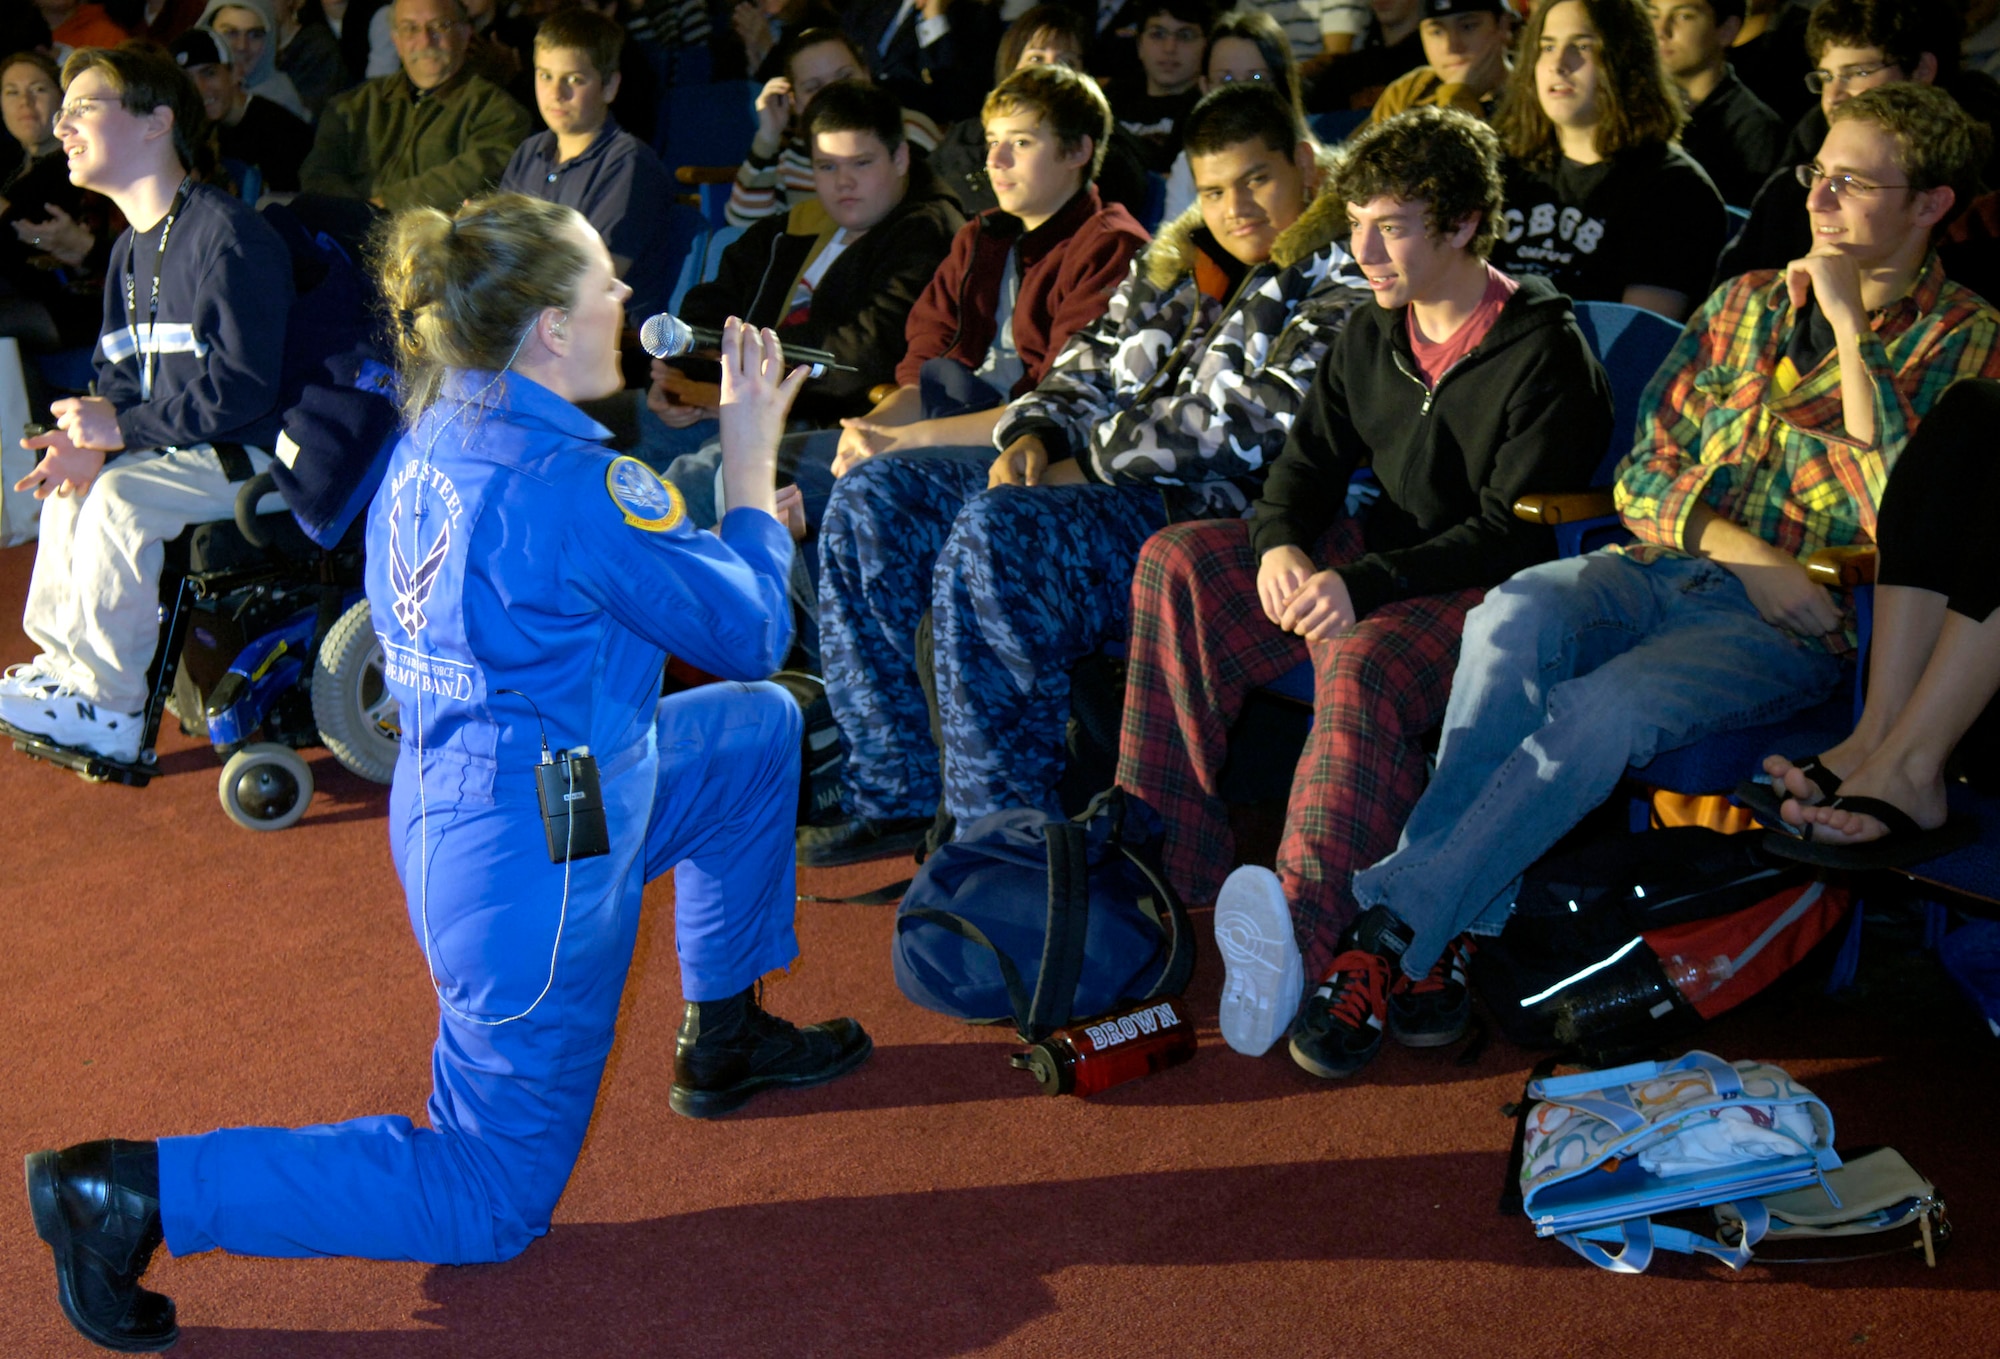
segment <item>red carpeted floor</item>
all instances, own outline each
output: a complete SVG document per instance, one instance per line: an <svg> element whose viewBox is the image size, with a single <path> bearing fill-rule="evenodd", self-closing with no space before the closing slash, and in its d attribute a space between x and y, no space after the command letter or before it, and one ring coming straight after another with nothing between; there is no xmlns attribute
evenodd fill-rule
<svg viewBox="0 0 2000 1359"><path fill-rule="evenodd" d="M855 1014L875 1036L876 1054L857 1075L816 1091L768 1096L731 1119L700 1125L671 1115L666 1100L678 1001L669 882L654 886L613 1060L588 1143L550 1235L508 1264L458 1269L366 1262L162 1257L148 1281L179 1300L185 1356L328 1359L670 1355L1630 1355L1986 1355L2000 1350L1994 1049L1930 964L1873 955L1864 994L1835 1001L1792 987L1714 1026L1707 1047L1782 1062L1831 1102L1843 1146L1893 1143L1941 1186L1959 1234L1934 1271L1908 1259L1836 1266L1726 1268L1669 1256L1642 1279L1602 1274L1495 1209L1512 1125L1499 1108L1516 1095L1532 1056L1498 1041L1472 1066L1396 1047L1350 1084L1314 1082L1278 1053L1253 1061L1226 1050L1212 1026L1220 969L1208 955L1193 992L1204 1044L1192 1064L1090 1101L1044 1098L1006 1064L1006 1034L959 1026L903 1002L889 975L890 908L801 903L802 960L768 1002L792 1018ZM97 1135L148 1137L235 1123L296 1124L393 1111L421 1117L436 1010L386 853L384 790L355 781L314 751L321 795L300 827L261 837L235 828L217 807L213 754L176 736L164 741L163 776L144 791L94 785L0 747L0 799L11 827L5 881L0 1131L7 1156ZM21 1199L0 1194L0 1357L88 1355L56 1309L49 1263ZM33 548L0 551L0 613L17 618ZM809 893L873 886L901 872L897 864L804 878ZM0 662L27 658L27 642L9 627Z"/></svg>

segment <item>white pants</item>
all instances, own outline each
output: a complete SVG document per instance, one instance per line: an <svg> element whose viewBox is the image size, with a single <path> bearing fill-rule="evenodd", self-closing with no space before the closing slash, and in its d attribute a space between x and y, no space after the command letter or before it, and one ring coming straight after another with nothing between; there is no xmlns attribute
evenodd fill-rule
<svg viewBox="0 0 2000 1359"><path fill-rule="evenodd" d="M125 452L110 460L84 496L52 495L43 503L38 547L23 622L24 630L78 693L101 707L128 714L144 708L148 697L147 670L159 642L159 590L164 544L192 524L232 517L238 485L227 480L215 452L205 447L167 452ZM260 472L271 462L268 453L247 449L253 469Z"/></svg>

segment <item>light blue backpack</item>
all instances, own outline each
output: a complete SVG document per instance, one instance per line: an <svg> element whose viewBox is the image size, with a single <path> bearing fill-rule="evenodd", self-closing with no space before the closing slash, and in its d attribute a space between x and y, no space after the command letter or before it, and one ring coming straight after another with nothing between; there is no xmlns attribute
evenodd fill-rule
<svg viewBox="0 0 2000 1359"><path fill-rule="evenodd" d="M1842 1165L1833 1148L1834 1123L1826 1104L1777 1067L1754 1062L1729 1063L1705 1051L1692 1051L1670 1063L1653 1062L1531 1081L1523 1114L1519 1174L1522 1207L1541 1236L1553 1236L1599 1267L1618 1272L1643 1273L1656 1249L1707 1254L1740 1269L1771 1225L1763 1197L1818 1183L1837 1207L1839 1200L1825 1176ZM1653 1222L1653 1215L1719 1204L1733 1205L1724 1235L1710 1236Z"/></svg>

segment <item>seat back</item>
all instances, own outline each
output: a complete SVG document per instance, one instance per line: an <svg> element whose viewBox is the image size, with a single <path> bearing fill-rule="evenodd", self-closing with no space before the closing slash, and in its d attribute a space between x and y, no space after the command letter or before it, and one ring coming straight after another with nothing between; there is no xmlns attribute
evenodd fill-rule
<svg viewBox="0 0 2000 1359"><path fill-rule="evenodd" d="M1612 388L1615 412L1612 441L1590 482L1593 488L1610 484L1618 466L1637 440L1639 401L1682 332L1680 324L1654 312L1620 303L1584 301L1571 303L1580 330L1606 372Z"/></svg>
<svg viewBox="0 0 2000 1359"><path fill-rule="evenodd" d="M737 164L747 155L756 125L754 103L760 88L756 82L745 80L696 85L677 84L668 86L662 108L662 123L658 143L661 159L666 166Z"/></svg>
<svg viewBox="0 0 2000 1359"><path fill-rule="evenodd" d="M713 280L718 272L721 255L726 247L744 234L746 228L741 226L724 226L705 231L696 237L685 258L671 297L669 310L677 314L688 291L696 284Z"/></svg>

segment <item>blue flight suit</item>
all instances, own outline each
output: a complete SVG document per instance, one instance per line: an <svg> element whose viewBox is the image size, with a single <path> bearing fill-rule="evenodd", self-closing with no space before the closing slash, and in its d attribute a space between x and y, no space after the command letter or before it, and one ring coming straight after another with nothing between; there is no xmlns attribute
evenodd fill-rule
<svg viewBox="0 0 2000 1359"><path fill-rule="evenodd" d="M725 683L659 699L666 652L726 678L749 681L774 672L789 646L791 538L775 520L757 509L731 511L716 535L691 528L678 497L647 468L600 445L609 433L566 401L518 374L458 373L398 447L370 514L366 586L404 732L390 803L390 840L414 929L442 999L427 1129L394 1115L301 1129L241 1128L159 1142L161 1210L166 1242L176 1255L213 1248L270 1256L342 1255L455 1264L509 1259L546 1230L585 1135L613 1032L647 880L675 869L676 941L687 1000L725 999L796 958L793 834L802 720L791 697L768 683ZM535 712L511 687L540 707L551 748L589 747L599 765L612 851L567 865L550 863L532 775L542 744Z"/></svg>

